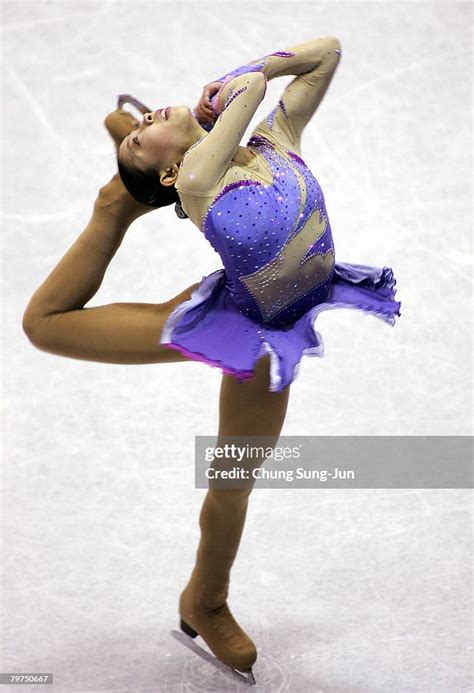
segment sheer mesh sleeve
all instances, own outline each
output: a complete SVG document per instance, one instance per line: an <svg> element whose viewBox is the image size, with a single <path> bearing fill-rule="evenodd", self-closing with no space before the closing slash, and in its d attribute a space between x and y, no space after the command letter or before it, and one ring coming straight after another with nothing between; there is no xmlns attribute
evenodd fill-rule
<svg viewBox="0 0 474 693"><path fill-rule="evenodd" d="M297 75L295 79L288 84L274 109L258 125L252 135L262 135L275 143L300 153L300 143L302 131L316 111L324 96L334 75L341 56L341 45L339 39L333 36L323 36L265 55L230 72L216 79L224 84L235 77L257 71L263 72L267 80L288 75ZM206 125L206 129L210 129L212 125Z"/></svg>
<svg viewBox="0 0 474 693"><path fill-rule="evenodd" d="M206 195L215 188L219 181L225 174L238 147L242 137L265 94L267 81L262 72L253 72L249 74L244 74L232 79L223 85L219 93L223 109L210 132L188 150L183 159L177 190L193 195Z"/></svg>
<svg viewBox="0 0 474 693"><path fill-rule="evenodd" d="M317 61L313 69L297 76L284 90L275 108L255 128L253 135L259 135L301 154L301 133L318 108L326 92L338 66L341 53L340 42L336 37L328 37L315 40L306 44L306 55ZM297 46L287 50L297 55L301 49ZM285 66L285 73L291 68L291 58Z"/></svg>

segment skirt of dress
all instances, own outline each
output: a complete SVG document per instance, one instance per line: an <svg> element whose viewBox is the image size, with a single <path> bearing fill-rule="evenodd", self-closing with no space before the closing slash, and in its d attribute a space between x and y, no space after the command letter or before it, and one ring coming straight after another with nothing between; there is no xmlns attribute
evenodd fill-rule
<svg viewBox="0 0 474 693"><path fill-rule="evenodd" d="M171 313L163 328L160 344L179 351L193 360L205 362L242 381L252 377L258 360L263 353L270 352L270 391L281 391L296 379L302 355L323 357L324 347L322 338L315 328L316 319L320 312L336 308L354 308L377 317L394 326L396 316L400 316L401 303L395 300L396 282L391 267L378 268L359 264L336 263L327 300L311 308L292 324L283 328L273 328L256 322L246 317L234 302L226 286L225 269L220 269L202 278L200 285L193 292L189 300L183 302Z"/></svg>

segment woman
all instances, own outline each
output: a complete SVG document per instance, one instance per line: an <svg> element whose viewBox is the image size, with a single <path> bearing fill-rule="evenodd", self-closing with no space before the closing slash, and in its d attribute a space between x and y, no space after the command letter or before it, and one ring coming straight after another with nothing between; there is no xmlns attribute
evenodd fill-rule
<svg viewBox="0 0 474 693"><path fill-rule="evenodd" d="M159 340L164 324L176 307L189 298L200 282L191 285L165 303L118 303L90 308L83 307L97 292L109 264L131 223L142 215L151 211L152 207L136 202L125 189L117 173L100 189L91 218L85 229L33 295L24 313L23 328L30 341L39 349L71 358L109 363L126 364L183 362L190 359L175 351L161 346ZM256 658L256 647L233 618L226 604L230 570L236 555L244 525L250 489L214 489L211 482L200 513L201 536L193 574L181 598L182 610L194 604L194 617L187 617L219 658L233 668L252 673L251 667ZM265 356L256 365L254 377L240 386L231 375L223 374L220 391L218 437L215 445L223 445L227 436L267 436L266 441L278 441L287 410L289 388L275 394L269 391L269 361ZM118 110L107 117L106 123L117 145L136 124L128 113Z"/></svg>
<svg viewBox="0 0 474 693"><path fill-rule="evenodd" d="M336 307L358 308L376 315L393 325L401 304L394 300L395 281L391 269L335 262L332 234L321 187L301 158L300 143L302 131L318 107L338 66L341 43L333 36L313 40L270 55L241 67L209 84L196 111L216 121L208 134L185 105L145 113L142 125L127 136L119 148L119 172L126 187L137 200L157 206L179 199L182 208L220 256L225 267L204 278L189 300L178 307L165 324L160 343L192 358L217 366L241 380L252 377L258 357L267 351L271 357L271 391L281 391L295 379L302 354L323 355L322 337L313 328L318 312ZM256 128L245 148L238 143L264 96L268 79L289 74L300 75L288 85L274 110ZM207 99L216 90L211 104Z"/></svg>
<svg viewBox="0 0 474 693"><path fill-rule="evenodd" d="M116 114L106 121L117 144L119 171L126 190L117 175L99 191L90 223L33 296L24 314L23 328L34 345L43 350L74 358L115 363L162 363L175 361L200 360L223 369L217 446L228 436L267 436L276 445L285 419L291 382L295 379L302 354L323 355L322 339L312 326L319 311L337 307L357 308L376 315L393 325L401 303L396 302L392 269L336 263L332 235L321 188L299 155L301 133L323 98L341 57L339 40L325 36L264 57L208 84L193 114L185 105L146 113L138 129L126 114ZM193 284L165 304L115 304L84 309L99 287L107 267L131 222L151 209L176 202L178 216L189 217L221 256L224 268ZM209 486L200 515L201 537L193 573L179 600L182 631L195 638L198 633L221 661L236 670L251 672L257 656L255 645L234 619L227 605L229 578L242 533L251 487L222 489ZM238 143L265 94L267 80L282 75L298 75L285 90L275 109L259 124L245 148Z"/></svg>

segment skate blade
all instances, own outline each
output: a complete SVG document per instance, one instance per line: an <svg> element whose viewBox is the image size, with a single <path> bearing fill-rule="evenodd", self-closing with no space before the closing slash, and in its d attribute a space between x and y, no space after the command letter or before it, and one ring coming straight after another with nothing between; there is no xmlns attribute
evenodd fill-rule
<svg viewBox="0 0 474 693"><path fill-rule="evenodd" d="M124 104L129 104L136 108L143 116L146 112L150 112L150 109L137 99L129 94L122 94L118 96L117 103L117 109L123 109Z"/></svg>
<svg viewBox="0 0 474 693"><path fill-rule="evenodd" d="M255 685L256 681L251 670L246 676L246 674L226 665L194 642L192 638L182 632L173 629L170 634L196 654L213 665L220 670L228 674L231 674L247 685Z"/></svg>

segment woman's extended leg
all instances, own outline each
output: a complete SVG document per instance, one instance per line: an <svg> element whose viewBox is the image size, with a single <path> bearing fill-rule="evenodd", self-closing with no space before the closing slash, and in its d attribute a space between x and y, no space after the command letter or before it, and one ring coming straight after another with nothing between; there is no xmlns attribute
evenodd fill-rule
<svg viewBox="0 0 474 693"><path fill-rule="evenodd" d="M226 604L230 571L237 553L244 525L252 485L243 489L224 489L210 488L207 493L200 514L201 537L191 578L180 597L180 614L184 621L200 634L217 656L228 665L241 670L249 670L257 657L255 645L235 621ZM269 355L258 360L254 378L239 384L232 376L224 375L221 384L219 431L216 445L223 445L227 436L242 436L241 443L245 446L245 440L255 445L256 437L265 436L265 446L274 447L278 440L285 418L289 397L290 385L281 392L269 392ZM247 466L261 466L262 458Z"/></svg>
<svg viewBox="0 0 474 693"><path fill-rule="evenodd" d="M129 194L116 173L109 183L101 188L95 202L92 216L87 226L32 297L23 316L23 328L32 343L42 350L77 359L123 364L159 363L189 360L175 350L159 345L162 328L169 315L178 303L189 298L193 289L199 286L198 281L167 302L158 304L142 303L119 303L89 308L83 307L94 295L100 286L106 270L132 221L154 208L136 202Z"/></svg>
<svg viewBox="0 0 474 693"><path fill-rule="evenodd" d="M34 345L43 350L78 359L125 364L172 362L189 360L178 352L159 345L161 330L167 318L178 303L188 299L199 283L195 283L167 302L158 304L136 303L119 303L91 308L84 308L85 303L93 297L100 286L109 263L117 250L128 228L133 221L154 208L139 203L131 197L117 174L100 191L94 205L93 215L86 228L32 297L23 316L23 328ZM105 118L104 124L113 140L117 151L124 137L140 124L131 114L121 108L119 98L119 107Z"/></svg>

